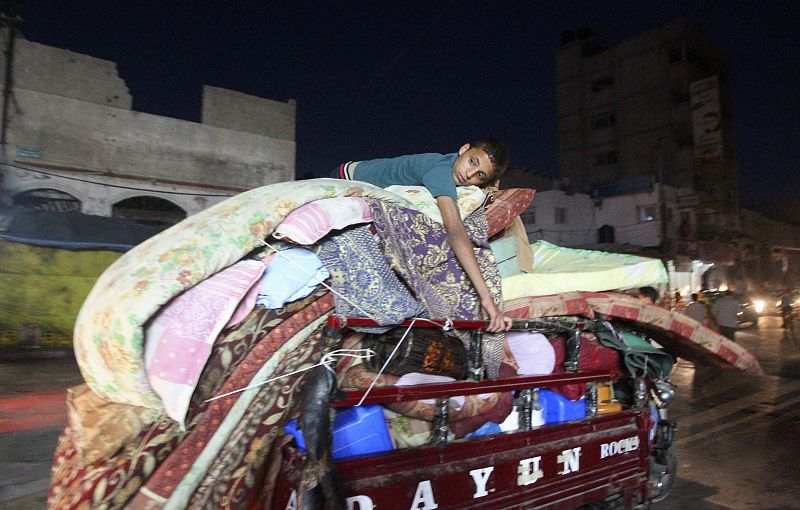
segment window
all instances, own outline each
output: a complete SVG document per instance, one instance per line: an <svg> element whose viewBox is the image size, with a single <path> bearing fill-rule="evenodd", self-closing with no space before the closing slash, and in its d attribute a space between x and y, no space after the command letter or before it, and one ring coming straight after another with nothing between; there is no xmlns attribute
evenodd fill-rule
<svg viewBox="0 0 800 510"><path fill-rule="evenodd" d="M81 202L75 197L67 193L53 189L43 189L37 189L29 190L18 194L13 197L13 205L34 209L58 212L81 212Z"/></svg>
<svg viewBox="0 0 800 510"><path fill-rule="evenodd" d="M674 142L677 147L687 147L693 145L693 134L690 126L688 122L684 123L681 123L676 126L673 131L673 138Z"/></svg>
<svg viewBox="0 0 800 510"><path fill-rule="evenodd" d="M592 92L598 92L608 88L612 87L614 82L613 77L609 75L596 80L592 82L591 87Z"/></svg>
<svg viewBox="0 0 800 510"><path fill-rule="evenodd" d="M610 127L614 125L616 121L614 112L608 112L593 118L591 122L592 129L597 130L606 128Z"/></svg>
<svg viewBox="0 0 800 510"><path fill-rule="evenodd" d="M567 224L567 209L562 207L554 207L554 224Z"/></svg>
<svg viewBox="0 0 800 510"><path fill-rule="evenodd" d="M589 41L584 43L581 48L583 57L590 57L602 52L608 50L607 46L597 41Z"/></svg>
<svg viewBox="0 0 800 510"><path fill-rule="evenodd" d="M683 59L683 50L681 46L677 46L672 48L668 52L668 60L670 64L675 63L681 62Z"/></svg>
<svg viewBox="0 0 800 510"><path fill-rule="evenodd" d="M186 213L182 208L171 202L160 197L144 196L136 196L119 201L112 206L112 217L134 219L144 224L155 225L171 225L177 223L186 217Z"/></svg>
<svg viewBox="0 0 800 510"><path fill-rule="evenodd" d="M637 206L637 216L640 223L647 222L656 221L656 205L646 205L644 206Z"/></svg>
<svg viewBox="0 0 800 510"><path fill-rule="evenodd" d="M617 151L607 151L594 154L594 166L602 166L615 164L618 162Z"/></svg>
<svg viewBox="0 0 800 510"><path fill-rule="evenodd" d="M690 95L689 91L687 86L687 88L675 88L671 89L671 100L673 105L686 104L690 102Z"/></svg>
<svg viewBox="0 0 800 510"><path fill-rule="evenodd" d="M520 217L524 225L525 224L536 224L536 214L535 207L531 207L520 213Z"/></svg>

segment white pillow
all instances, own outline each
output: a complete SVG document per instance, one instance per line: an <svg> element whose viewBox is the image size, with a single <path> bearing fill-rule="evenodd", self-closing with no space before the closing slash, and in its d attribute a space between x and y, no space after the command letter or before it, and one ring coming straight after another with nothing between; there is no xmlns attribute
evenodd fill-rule
<svg viewBox="0 0 800 510"><path fill-rule="evenodd" d="M371 222L372 218L367 201L359 197L337 197L318 200L308 203L292 211L276 229L273 233L274 237L281 238L303 245L312 245L332 230L337 230L354 224Z"/></svg>
<svg viewBox="0 0 800 510"><path fill-rule="evenodd" d="M542 333L528 332L523 331L521 332L510 332L506 334L506 341L508 344L511 352L519 367L517 371L518 375L544 375L551 374L555 366L555 351L549 340Z"/></svg>

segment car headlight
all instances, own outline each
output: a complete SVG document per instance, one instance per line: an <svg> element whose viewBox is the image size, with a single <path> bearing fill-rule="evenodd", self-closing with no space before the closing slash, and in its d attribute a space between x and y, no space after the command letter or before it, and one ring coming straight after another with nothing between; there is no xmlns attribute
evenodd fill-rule
<svg viewBox="0 0 800 510"><path fill-rule="evenodd" d="M765 306L765 302L762 300L756 300L752 303L754 304L755 311L760 314L764 310Z"/></svg>

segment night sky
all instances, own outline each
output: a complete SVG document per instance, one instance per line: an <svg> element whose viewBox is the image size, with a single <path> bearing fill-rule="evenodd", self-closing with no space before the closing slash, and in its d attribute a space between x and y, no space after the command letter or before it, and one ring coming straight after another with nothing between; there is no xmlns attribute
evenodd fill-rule
<svg viewBox="0 0 800 510"><path fill-rule="evenodd" d="M508 143L513 163L553 176L558 172L554 87L554 57L562 31L591 25L618 40L652 29L680 16L706 27L711 37L730 57L736 146L743 206L800 197L800 2L683 1L658 3L645 1L467 2L448 0L411 1L309 2L269 1L202 2L152 1L27 1L21 13L23 34L30 40L114 61L130 90L135 110L199 122L202 83L276 100L297 99L297 176L326 174L338 162L421 152L452 152L472 137L495 136Z"/></svg>

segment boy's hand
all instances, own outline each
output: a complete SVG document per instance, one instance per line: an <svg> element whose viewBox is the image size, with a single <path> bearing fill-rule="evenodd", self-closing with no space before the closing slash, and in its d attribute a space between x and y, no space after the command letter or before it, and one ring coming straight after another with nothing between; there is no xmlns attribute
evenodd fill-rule
<svg viewBox="0 0 800 510"><path fill-rule="evenodd" d="M453 198L446 196L439 196L436 200L442 216L444 226L447 232L447 239L457 259L472 283L481 301L481 306L488 318L489 324L487 328L488 332L495 333L506 331L511 328L511 318L505 318L491 298L491 294L482 274L473 249L473 245L467 234L459 213L456 202Z"/></svg>
<svg viewBox="0 0 800 510"><path fill-rule="evenodd" d="M488 318L489 323L486 330L491 333L495 333L507 331L512 327L512 319L509 317L505 317L499 310L493 301L491 299L481 301L481 305Z"/></svg>

